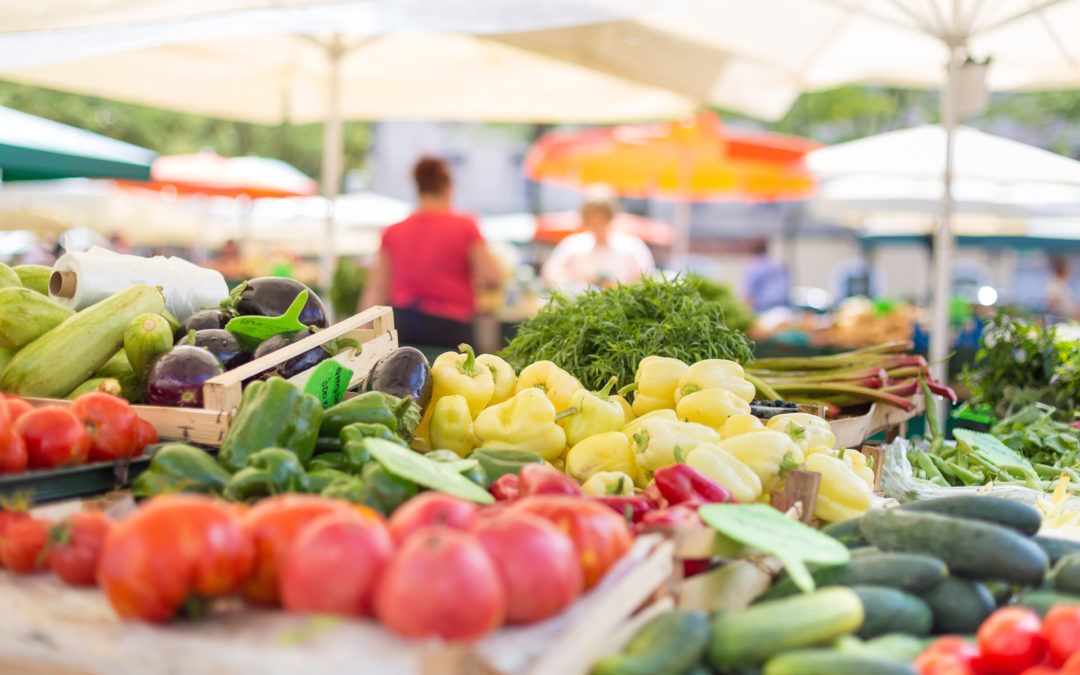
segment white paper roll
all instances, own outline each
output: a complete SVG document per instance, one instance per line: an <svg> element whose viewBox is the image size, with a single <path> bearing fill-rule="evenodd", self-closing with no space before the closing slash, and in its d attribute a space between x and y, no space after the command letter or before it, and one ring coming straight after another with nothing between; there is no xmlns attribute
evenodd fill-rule
<svg viewBox="0 0 1080 675"><path fill-rule="evenodd" d="M75 286L70 298L56 295L54 287L50 286L50 295L60 303L77 311L102 300L135 284L148 284L162 288L167 309L181 322L200 309L218 306L228 295L228 288L224 278L219 272L201 267L180 258L157 256L150 258L120 254L95 246L85 252L72 252L60 257L53 266L53 272L66 272L74 274Z"/></svg>

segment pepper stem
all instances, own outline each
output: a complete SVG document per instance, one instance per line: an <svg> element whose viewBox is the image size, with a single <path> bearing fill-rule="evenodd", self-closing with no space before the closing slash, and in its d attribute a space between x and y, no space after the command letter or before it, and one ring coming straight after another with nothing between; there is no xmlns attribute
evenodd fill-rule
<svg viewBox="0 0 1080 675"><path fill-rule="evenodd" d="M786 452L781 462L779 474L781 478L785 478L788 472L793 469L796 469L800 466L798 462L793 459L791 452Z"/></svg>
<svg viewBox="0 0 1080 675"><path fill-rule="evenodd" d="M617 377L612 376L601 390L594 392L595 395L605 401L609 399L611 390L617 381Z"/></svg>
<svg viewBox="0 0 1080 675"><path fill-rule="evenodd" d="M460 372L471 377L475 377L484 371L477 365L475 352L469 344L461 343L457 349L467 356L464 361L459 361L457 367Z"/></svg>
<svg viewBox="0 0 1080 675"><path fill-rule="evenodd" d="M635 391L639 388L639 384L636 382L632 382L628 384L617 390L617 395L624 396L630 392Z"/></svg>
<svg viewBox="0 0 1080 675"><path fill-rule="evenodd" d="M554 420L557 423L563 419L577 414L580 412L576 407L572 406L568 408L557 413Z"/></svg>
<svg viewBox="0 0 1080 675"><path fill-rule="evenodd" d="M682 447L679 445L674 446L674 456L677 464L685 464L685 458Z"/></svg>

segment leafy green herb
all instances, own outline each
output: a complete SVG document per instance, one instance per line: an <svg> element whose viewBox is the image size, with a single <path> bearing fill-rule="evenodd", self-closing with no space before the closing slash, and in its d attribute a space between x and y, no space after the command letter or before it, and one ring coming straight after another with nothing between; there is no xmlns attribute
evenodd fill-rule
<svg viewBox="0 0 1080 675"><path fill-rule="evenodd" d="M1036 403L1023 408L992 427L991 433L1009 447L1034 463L1069 468L1076 466L1080 453L1080 431L1068 424L1055 420L1056 409L1044 404Z"/></svg>
<svg viewBox="0 0 1080 675"><path fill-rule="evenodd" d="M752 344L743 332L730 328L725 319L725 311L719 304L706 301L698 291L699 280L677 277L673 280L645 278L633 284L617 286L600 291L589 291L573 299L556 293L536 316L522 324L516 336L501 354L517 369L539 360L551 360L577 377L588 389L599 390L613 375L621 383L632 382L640 359L650 355L679 358L688 363L711 358L730 359L744 364L752 360Z"/></svg>

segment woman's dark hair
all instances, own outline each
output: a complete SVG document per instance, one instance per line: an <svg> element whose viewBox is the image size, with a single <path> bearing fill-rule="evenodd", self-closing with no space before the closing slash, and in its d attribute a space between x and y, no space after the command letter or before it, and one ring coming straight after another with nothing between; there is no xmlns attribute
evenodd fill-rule
<svg viewBox="0 0 1080 675"><path fill-rule="evenodd" d="M438 158L424 155L415 165L413 175L420 195L440 195L451 185L451 178L448 163Z"/></svg>

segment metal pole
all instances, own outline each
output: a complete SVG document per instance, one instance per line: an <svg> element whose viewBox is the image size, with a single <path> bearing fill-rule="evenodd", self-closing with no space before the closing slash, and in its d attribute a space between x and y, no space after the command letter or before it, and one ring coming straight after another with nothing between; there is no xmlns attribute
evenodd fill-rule
<svg viewBox="0 0 1080 675"><path fill-rule="evenodd" d="M319 286L324 292L329 290L332 280L335 258L335 247L334 202L339 193L342 175L344 149L342 117L340 96L341 90L341 60L346 52L341 35L335 35L326 47L328 83L327 114L324 124L322 170L322 194L330 203L330 210L325 224L323 250L320 261L319 276Z"/></svg>
<svg viewBox="0 0 1080 675"><path fill-rule="evenodd" d="M944 382L947 375L947 365L944 361L951 349L949 306L952 293L952 272L955 240L951 228L953 205L951 190L954 158L954 135L957 121L955 99L956 80L962 63L962 49L954 45L950 51L947 79L942 94L942 117L946 137L944 173L940 223L934 235L933 252L933 277L931 323L929 354L933 377Z"/></svg>

